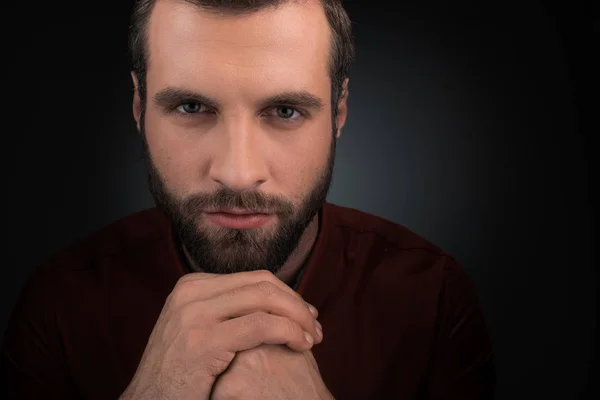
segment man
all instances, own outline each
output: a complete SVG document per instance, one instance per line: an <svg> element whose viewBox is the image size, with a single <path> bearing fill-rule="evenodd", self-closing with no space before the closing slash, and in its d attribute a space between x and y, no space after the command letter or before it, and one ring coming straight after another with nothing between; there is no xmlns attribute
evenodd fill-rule
<svg viewBox="0 0 600 400"><path fill-rule="evenodd" d="M140 0L135 7L130 44L134 60L134 90L133 113L146 149L150 188L158 208L141 212L115 223L52 258L36 271L22 292L5 336L2 353L6 382L12 398L161 399L486 399L492 396L494 380L491 345L473 286L462 268L450 256L403 227L371 215L325 203L332 176L336 143L347 118L348 70L353 54L350 23L339 0Z"/></svg>

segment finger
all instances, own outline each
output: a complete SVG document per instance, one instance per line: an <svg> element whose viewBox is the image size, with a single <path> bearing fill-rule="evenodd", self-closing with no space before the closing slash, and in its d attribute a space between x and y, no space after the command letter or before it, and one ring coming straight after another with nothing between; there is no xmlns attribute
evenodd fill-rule
<svg viewBox="0 0 600 400"><path fill-rule="evenodd" d="M220 276L223 276L223 274L219 274L200 272L190 272L192 273L188 273L179 279L181 280L179 281L197 280L201 280L208 279Z"/></svg>
<svg viewBox="0 0 600 400"><path fill-rule="evenodd" d="M237 288L261 282L269 282L298 299L304 301L300 295L295 291L270 272L266 270L260 270L231 274L190 273L181 278L176 285L176 289L184 291L184 293L180 294L178 300L180 305L194 301L204 300L224 294ZM318 312L315 307L305 302L314 318L317 318Z"/></svg>
<svg viewBox="0 0 600 400"><path fill-rule="evenodd" d="M257 347L263 344L284 345L295 351L301 352L310 349L314 343L311 335L307 332L295 321L289 318L270 314L263 312L257 312L228 320L217 325L212 332L211 340L213 345L228 351L235 352L243 351Z"/></svg>
<svg viewBox="0 0 600 400"><path fill-rule="evenodd" d="M305 331L309 332L317 344L321 342L321 334L316 322L303 300L291 295L270 282L262 281L241 287L204 301L202 307L204 315L216 321L222 321L258 312L264 312L292 319L298 323Z"/></svg>

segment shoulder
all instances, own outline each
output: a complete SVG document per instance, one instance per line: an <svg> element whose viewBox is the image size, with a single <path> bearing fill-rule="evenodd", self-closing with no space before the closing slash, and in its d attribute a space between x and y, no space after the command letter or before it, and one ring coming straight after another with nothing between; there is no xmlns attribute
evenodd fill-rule
<svg viewBox="0 0 600 400"><path fill-rule="evenodd" d="M167 217L155 207L122 218L56 252L42 261L30 275L22 291L21 300L29 299L33 301L55 298L59 295L66 295L66 292L80 292L92 287L98 287L109 276L115 275L113 269L133 268L141 260L151 260L160 253L164 254L170 240L171 232ZM125 271L118 271L118 275L122 275Z"/></svg>
<svg viewBox="0 0 600 400"><path fill-rule="evenodd" d="M58 251L46 259L38 269L40 271L62 269L68 270L92 268L99 262L106 259L123 256L145 251L157 243L169 238L170 230L169 222L164 214L154 207L127 216L109 224L97 231Z"/></svg>
<svg viewBox="0 0 600 400"><path fill-rule="evenodd" d="M439 247L403 225L373 214L351 208L334 205L326 204L328 216L338 232L338 234L343 236L347 246L356 247L368 252L380 252L388 254L383 259L398 257L407 258L420 258L431 260L450 257L450 255Z"/></svg>
<svg viewBox="0 0 600 400"><path fill-rule="evenodd" d="M30 275L21 290L14 307L7 332L17 340L20 335L28 335L32 337L39 335L51 336L56 333L57 314L67 309L85 309L81 305L85 297L98 300L98 295L114 276L122 277L125 269L129 266L128 260L152 259L157 252L164 252L165 246L160 244L170 236L169 224L166 217L156 209L149 209L131 215L114 222L92 234L65 248L60 250L40 263ZM122 268L117 273L113 273L115 268Z"/></svg>
<svg viewBox="0 0 600 400"><path fill-rule="evenodd" d="M469 278L463 268L452 255L403 225L363 211L331 204L326 204L327 211L337 235L342 238L346 258L344 274L352 277L356 281L361 281L365 290L377 292L379 297L384 298L393 297L401 295L410 296L415 300L420 299L424 302L436 304L445 287L461 285Z"/></svg>

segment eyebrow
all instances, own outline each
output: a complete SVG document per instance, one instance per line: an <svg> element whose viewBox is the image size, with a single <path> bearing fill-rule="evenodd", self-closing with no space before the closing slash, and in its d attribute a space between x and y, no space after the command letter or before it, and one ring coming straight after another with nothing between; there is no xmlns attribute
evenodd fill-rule
<svg viewBox="0 0 600 400"><path fill-rule="evenodd" d="M221 109L221 103L218 101L200 93L186 89L174 87L167 87L156 93L153 99L154 103L159 106L164 108L175 107L186 102L196 102L215 109ZM294 107L292 106L307 108L317 110L321 110L324 106L324 102L317 96L307 91L286 91L269 96L258 103L259 108L265 108L284 105Z"/></svg>

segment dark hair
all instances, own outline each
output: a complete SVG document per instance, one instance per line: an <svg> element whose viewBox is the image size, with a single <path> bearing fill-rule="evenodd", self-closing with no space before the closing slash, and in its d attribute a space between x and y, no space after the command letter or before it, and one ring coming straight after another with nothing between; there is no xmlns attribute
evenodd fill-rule
<svg viewBox="0 0 600 400"><path fill-rule="evenodd" d="M351 22L342 4L342 0L320 0L323 7L332 32L332 44L329 66L332 88L332 106L334 114L337 108L337 104L342 94L342 83L348 75L350 66L354 58L354 46L351 31ZM158 0L137 0L134 6L130 29L129 46L133 61L133 70L137 74L139 83L139 91L143 108L145 103L146 91L146 69L149 58L146 39L147 27L153 7ZM275 7L292 0L183 0L206 10L219 14L242 15L258 11L270 7Z"/></svg>

